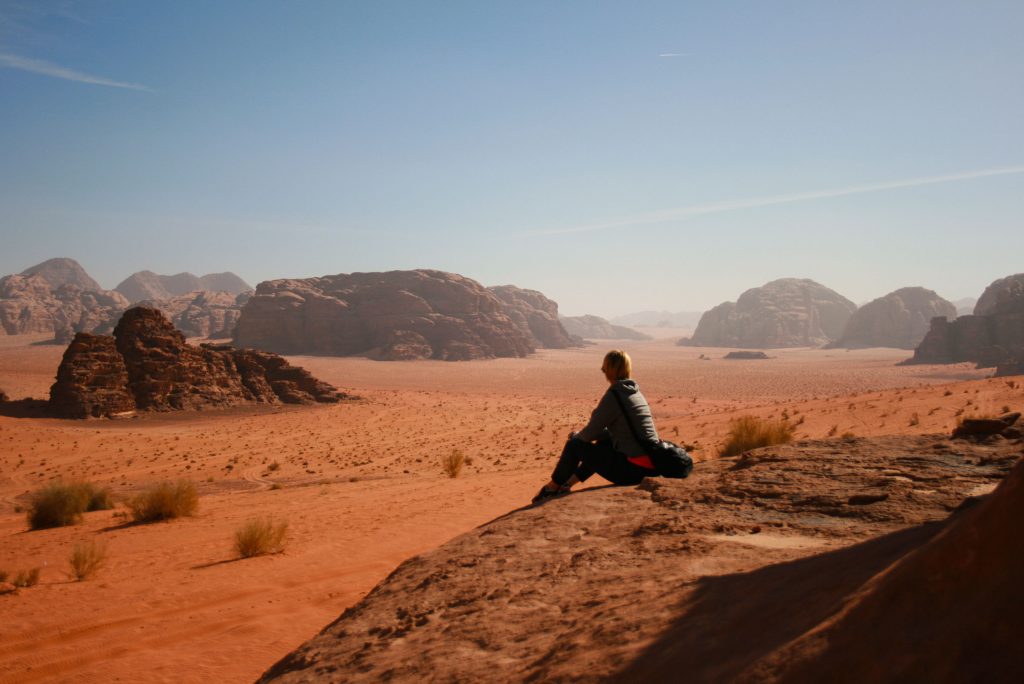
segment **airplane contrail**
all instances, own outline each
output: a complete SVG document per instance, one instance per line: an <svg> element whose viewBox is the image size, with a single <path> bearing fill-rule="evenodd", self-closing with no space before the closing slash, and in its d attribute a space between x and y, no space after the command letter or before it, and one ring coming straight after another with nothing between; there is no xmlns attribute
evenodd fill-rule
<svg viewBox="0 0 1024 684"><path fill-rule="evenodd" d="M835 197L938 184L979 178L1020 174L1024 173L1024 165L1020 165L944 175L914 178L806 192L732 200L670 209L636 215L602 223L526 232L519 234L523 236L531 236L581 233L628 226L660 223L696 215L716 213Z"/></svg>

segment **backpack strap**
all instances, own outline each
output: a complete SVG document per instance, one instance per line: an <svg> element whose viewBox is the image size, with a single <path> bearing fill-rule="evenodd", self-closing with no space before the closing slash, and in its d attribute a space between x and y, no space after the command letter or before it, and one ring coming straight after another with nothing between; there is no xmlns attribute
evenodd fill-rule
<svg viewBox="0 0 1024 684"><path fill-rule="evenodd" d="M626 408L621 397L614 391L614 388L609 388L608 392L612 394L621 411L632 434L639 445L643 446L648 445L649 447L650 440L640 438L629 413Z"/></svg>

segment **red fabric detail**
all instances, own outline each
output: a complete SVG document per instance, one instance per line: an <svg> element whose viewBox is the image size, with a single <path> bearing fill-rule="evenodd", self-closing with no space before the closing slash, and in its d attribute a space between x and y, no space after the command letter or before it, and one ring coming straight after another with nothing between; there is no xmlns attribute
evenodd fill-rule
<svg viewBox="0 0 1024 684"><path fill-rule="evenodd" d="M628 461L636 465L646 469L654 470L655 468L649 456L645 455L640 455L633 457L627 457Z"/></svg>

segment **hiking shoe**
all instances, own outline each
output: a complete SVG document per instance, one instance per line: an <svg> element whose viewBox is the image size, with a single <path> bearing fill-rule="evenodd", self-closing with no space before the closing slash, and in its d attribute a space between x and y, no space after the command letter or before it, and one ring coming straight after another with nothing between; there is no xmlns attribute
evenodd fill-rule
<svg viewBox="0 0 1024 684"><path fill-rule="evenodd" d="M555 490L550 490L545 487L541 488L537 495L531 501L532 505L536 505L545 501L562 496L569 493L571 490L569 487L563 486Z"/></svg>

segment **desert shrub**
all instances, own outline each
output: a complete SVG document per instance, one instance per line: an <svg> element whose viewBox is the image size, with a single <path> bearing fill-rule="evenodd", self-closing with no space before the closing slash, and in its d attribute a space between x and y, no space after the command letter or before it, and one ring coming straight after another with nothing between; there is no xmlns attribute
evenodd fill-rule
<svg viewBox="0 0 1024 684"><path fill-rule="evenodd" d="M198 495L194 484L186 479L175 482L164 481L157 484L130 499L126 503L135 522L151 522L193 515L196 511L198 506Z"/></svg>
<svg viewBox="0 0 1024 684"><path fill-rule="evenodd" d="M908 426L915 426L919 425L920 421L918 413L914 412L911 416L908 422Z"/></svg>
<svg viewBox="0 0 1024 684"><path fill-rule="evenodd" d="M77 581L82 581L92 576L105 565L107 558L107 549L106 544L90 541L76 544L72 550L68 560L70 568L70 577Z"/></svg>
<svg viewBox="0 0 1024 684"><path fill-rule="evenodd" d="M42 529L71 525L79 521L83 512L113 508L110 491L105 488L98 488L90 483L77 481L65 482L58 480L47 485L33 493L28 507L27 516L31 530Z"/></svg>
<svg viewBox="0 0 1024 684"><path fill-rule="evenodd" d="M460 474L466 462L466 458L462 451L458 449L453 449L452 451L441 456L441 461L442 469L449 478L457 478Z"/></svg>
<svg viewBox="0 0 1024 684"><path fill-rule="evenodd" d="M2 583L6 582L9 576L9 572L8 571L4 569L0 569L0 583Z"/></svg>
<svg viewBox="0 0 1024 684"><path fill-rule="evenodd" d="M22 570L17 573L12 582L16 587L25 588L35 586L39 580L42 568L36 567L29 570Z"/></svg>
<svg viewBox="0 0 1024 684"><path fill-rule="evenodd" d="M235 532L235 549L240 557L245 558L276 553L280 553L283 549L288 525L286 520L275 523L273 519L268 517L250 520Z"/></svg>
<svg viewBox="0 0 1024 684"><path fill-rule="evenodd" d="M731 422L727 440L720 453L721 456L732 456L756 448L791 442L795 427L783 421L773 421L762 419L756 416L741 416Z"/></svg>
<svg viewBox="0 0 1024 684"><path fill-rule="evenodd" d="M275 471L279 470L281 466L279 462L275 460L275 461L271 463L267 466L267 470L270 471Z"/></svg>

